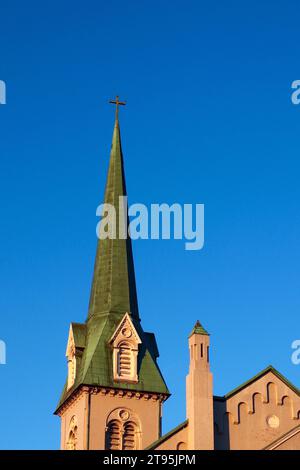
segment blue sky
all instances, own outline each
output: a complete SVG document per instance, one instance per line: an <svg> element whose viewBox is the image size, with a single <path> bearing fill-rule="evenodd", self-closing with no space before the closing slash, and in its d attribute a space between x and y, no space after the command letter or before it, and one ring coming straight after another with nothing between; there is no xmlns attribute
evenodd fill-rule
<svg viewBox="0 0 300 470"><path fill-rule="evenodd" d="M7 104L0 106L1 203L0 250L0 338L7 343L7 365L0 365L0 448L54 449L59 447L59 418L52 415L66 376L65 348L70 321L84 321L86 317L96 244L96 206L102 202L115 112L107 101L118 94L129 103L121 112L121 128L130 203L205 203L205 247L200 252L186 251L182 241L135 241L134 250L140 310L144 330L155 331L160 351L159 363L172 394L164 409L164 432L185 419L185 377L188 366L187 336L196 320L200 320L211 333L211 356L215 394L224 394L271 363L299 387L300 368L291 363L291 342L300 338L299 312L300 306L299 134L300 126L300 107L291 103L291 82L299 78L299 1L212 2L194 1L53 1L43 5L38 1L1 2L0 77L7 85Z"/></svg>

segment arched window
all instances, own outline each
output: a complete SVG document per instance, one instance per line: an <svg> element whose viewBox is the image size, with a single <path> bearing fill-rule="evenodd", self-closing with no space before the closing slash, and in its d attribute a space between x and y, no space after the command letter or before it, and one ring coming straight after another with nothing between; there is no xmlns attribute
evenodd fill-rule
<svg viewBox="0 0 300 470"><path fill-rule="evenodd" d="M73 416L70 421L68 438L66 447L68 451L69 450L76 450L77 444L77 429L78 431L77 425L77 421L75 416Z"/></svg>
<svg viewBox="0 0 300 470"><path fill-rule="evenodd" d="M131 422L127 422L124 424L123 441L123 450L136 450L136 427L135 423Z"/></svg>
<svg viewBox="0 0 300 470"><path fill-rule="evenodd" d="M106 436L106 450L121 450L121 423L116 420L112 420L108 425L107 427Z"/></svg>
<svg viewBox="0 0 300 470"><path fill-rule="evenodd" d="M118 356L118 376L122 379L126 379L126 378L130 379L132 376L132 349L131 345L127 342L123 342L119 345Z"/></svg>
<svg viewBox="0 0 300 470"><path fill-rule="evenodd" d="M108 415L106 423L105 448L107 450L139 450L141 447L141 429L138 417L133 411L126 408L116 408Z"/></svg>
<svg viewBox="0 0 300 470"><path fill-rule="evenodd" d="M74 431L70 431L68 440L67 445L67 450L76 450L76 435ZM77 427L76 430L77 432Z"/></svg>
<svg viewBox="0 0 300 470"><path fill-rule="evenodd" d="M109 342L112 346L113 350L113 376L115 381L120 382L125 382L138 383L138 351L141 341L128 313L126 313L116 329Z"/></svg>

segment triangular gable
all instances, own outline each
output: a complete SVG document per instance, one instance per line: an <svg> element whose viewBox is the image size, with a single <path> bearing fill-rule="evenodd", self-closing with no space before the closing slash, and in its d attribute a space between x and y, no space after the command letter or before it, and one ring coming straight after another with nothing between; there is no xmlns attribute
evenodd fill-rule
<svg viewBox="0 0 300 470"><path fill-rule="evenodd" d="M248 386L257 381L265 375L270 372L271 372L294 392L298 395L300 396L300 390L294 385L284 376L271 365L250 379L234 389L230 392L226 394L224 398L228 399L240 392Z"/></svg>
<svg viewBox="0 0 300 470"><path fill-rule="evenodd" d="M70 356L73 352L74 355L77 349L84 349L85 345L86 333L86 326L85 324L75 323L71 323L70 326L68 339L66 351L66 356Z"/></svg>
<svg viewBox="0 0 300 470"><path fill-rule="evenodd" d="M133 341L132 340L137 344L141 344L141 340L133 323L128 313L126 313L118 325L109 342L111 344L117 341L120 336L122 339L126 338L130 341Z"/></svg>

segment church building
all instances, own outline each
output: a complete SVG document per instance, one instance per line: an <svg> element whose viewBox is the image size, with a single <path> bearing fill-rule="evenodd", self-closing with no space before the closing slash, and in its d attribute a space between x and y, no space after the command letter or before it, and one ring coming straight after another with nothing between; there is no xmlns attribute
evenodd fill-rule
<svg viewBox="0 0 300 470"><path fill-rule="evenodd" d="M158 364L159 353L154 333L143 331L138 305L131 239L118 237L98 240L87 320L83 323L71 323L66 351L68 369L66 382L55 413L61 418L61 450L148 450L281 449L300 449L300 391L271 366L224 396L215 396L213 392L213 381L209 358L210 336L198 320L187 339L190 356L189 370L186 379L186 420L166 434L162 435L162 408L170 393ZM115 102L117 107L105 194L105 203L112 204L119 213L119 196L127 196L118 115L118 96ZM117 217L117 234L119 229Z"/></svg>

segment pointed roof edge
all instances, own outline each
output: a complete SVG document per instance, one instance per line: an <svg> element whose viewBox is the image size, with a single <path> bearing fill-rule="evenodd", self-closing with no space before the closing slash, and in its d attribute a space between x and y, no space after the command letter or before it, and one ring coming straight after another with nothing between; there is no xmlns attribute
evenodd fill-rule
<svg viewBox="0 0 300 470"><path fill-rule="evenodd" d="M124 314L127 310L132 319L140 321L135 272L131 237L124 238L117 237L108 244L106 239L98 239L95 258L86 323L90 321L94 316L107 318L110 314ZM110 153L108 169L104 195L104 203L114 203L118 206L120 196L127 197L127 191L119 121L118 114L116 110ZM112 305L112 299L118 299L119 304L126 303L119 312L120 305L116 306ZM121 261L115 257L116 250L121 250L123 256ZM102 279L110 279L109 284L106 289L101 289L100 286L105 284ZM121 272L122 278L116 289L116 282L117 274ZM116 100L111 101L112 103L125 104L125 102L120 102L117 95ZM105 256L111 260L111 266L107 261L104 265ZM117 216L117 224L120 220ZM129 219L126 224L129 225ZM126 265L126 272L124 269Z"/></svg>
<svg viewBox="0 0 300 470"><path fill-rule="evenodd" d="M271 372L283 382L290 388L298 395L300 396L300 389L299 389L294 385L283 375L276 369L271 365L270 365L264 369L260 372L231 391L227 393L224 397L215 397L221 399L222 398L226 400L230 398L243 389L249 385L253 383L263 376L267 374L269 372Z"/></svg>
<svg viewBox="0 0 300 470"><path fill-rule="evenodd" d="M171 437L178 432L183 429L188 425L188 420L185 420L184 422L175 427L148 446L145 450L154 450L157 446L161 444L166 440Z"/></svg>
<svg viewBox="0 0 300 470"><path fill-rule="evenodd" d="M132 328L137 338L138 345L139 344L143 343L136 329L130 316L128 312L126 312L120 321L115 329L115 330L108 342L109 344L113 343L118 335L122 327L126 321L128 321Z"/></svg>
<svg viewBox="0 0 300 470"><path fill-rule="evenodd" d="M190 337L194 334L205 335L210 336L210 335L207 331L202 325L199 320L197 320L189 336Z"/></svg>
<svg viewBox="0 0 300 470"><path fill-rule="evenodd" d="M275 450L276 448L287 440L293 437L300 432L300 426L298 423L298 425L288 431L277 438L261 450Z"/></svg>

